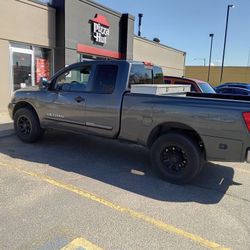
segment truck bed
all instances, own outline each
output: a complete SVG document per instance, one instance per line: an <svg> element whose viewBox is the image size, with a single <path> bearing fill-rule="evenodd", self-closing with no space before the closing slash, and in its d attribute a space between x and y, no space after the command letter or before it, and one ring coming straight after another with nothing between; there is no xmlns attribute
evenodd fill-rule
<svg viewBox="0 0 250 250"><path fill-rule="evenodd" d="M197 132L201 137L207 149L207 160L235 161L245 161L247 148L250 143L250 136L242 116L242 112L250 111L250 105L249 98L232 96L228 96L213 94L198 94L188 93L187 97L177 96L162 96L138 94L127 93L124 97L123 104L120 137L133 140L145 145L153 129L162 124L166 124L188 128ZM140 129L135 132L135 127Z"/></svg>

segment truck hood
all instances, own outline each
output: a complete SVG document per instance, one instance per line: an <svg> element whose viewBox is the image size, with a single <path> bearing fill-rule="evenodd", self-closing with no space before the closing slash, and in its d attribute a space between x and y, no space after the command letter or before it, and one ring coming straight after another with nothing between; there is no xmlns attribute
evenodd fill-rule
<svg viewBox="0 0 250 250"><path fill-rule="evenodd" d="M37 86L33 86L31 87L20 89L14 92L12 96L11 103L15 103L21 100L28 101L33 100L31 99L37 98L42 92L46 92L45 91Z"/></svg>
<svg viewBox="0 0 250 250"><path fill-rule="evenodd" d="M40 90L39 86L31 86L29 87L23 88L15 91L15 95L17 93L33 92L40 91Z"/></svg>

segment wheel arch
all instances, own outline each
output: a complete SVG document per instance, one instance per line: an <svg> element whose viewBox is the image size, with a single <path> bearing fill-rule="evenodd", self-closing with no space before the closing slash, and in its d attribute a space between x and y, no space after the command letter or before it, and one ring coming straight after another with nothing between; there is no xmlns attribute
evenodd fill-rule
<svg viewBox="0 0 250 250"><path fill-rule="evenodd" d="M148 137L147 143L147 147L150 148L151 148L153 144L161 135L166 134L172 132L177 132L188 136L194 141L197 143L201 150L204 154L204 159L206 159L206 151L204 143L201 137L196 130L189 126L185 124L176 122L166 122L168 123L164 123L160 124L153 128L151 132Z"/></svg>
<svg viewBox="0 0 250 250"><path fill-rule="evenodd" d="M40 122L40 120L38 114L36 110L33 106L33 105L28 102L24 101L19 101L21 102L18 102L15 106L13 110L12 116L14 119L14 116L18 109L19 110L21 108L27 108L31 110L32 110Z"/></svg>

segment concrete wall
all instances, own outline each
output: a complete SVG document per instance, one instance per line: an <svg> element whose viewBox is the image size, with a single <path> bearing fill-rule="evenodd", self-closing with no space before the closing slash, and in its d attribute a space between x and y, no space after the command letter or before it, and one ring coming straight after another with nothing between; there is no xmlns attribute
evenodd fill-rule
<svg viewBox="0 0 250 250"><path fill-rule="evenodd" d="M48 47L53 48L55 45L55 10L45 5L25 0L2 0L0 3L0 65L1 72L0 77L0 111L6 111L8 102L9 102L12 91L12 80L10 76L11 69L10 60L10 50L9 52L10 41L19 42L27 44L36 45L43 47Z"/></svg>
<svg viewBox="0 0 250 250"><path fill-rule="evenodd" d="M235 82L250 83L250 67L227 67L229 66L225 67L224 66L222 83L227 82ZM208 77L208 67L200 66L186 66L185 76L187 77L194 78L202 80L207 81ZM210 81L209 81L211 85L215 86L220 84L219 80L220 82L221 67L216 66L212 66L210 70Z"/></svg>
<svg viewBox="0 0 250 250"><path fill-rule="evenodd" d="M0 39L0 113L1 111L5 111L7 110L7 106L10 99L11 93L11 89L10 70L10 60L9 45L8 41Z"/></svg>
<svg viewBox="0 0 250 250"><path fill-rule="evenodd" d="M8 0L6 1L0 1L0 39L4 39L23 42L33 44L41 45L49 47L55 47L55 10L45 5L35 3L31 1L23 0Z"/></svg>
<svg viewBox="0 0 250 250"><path fill-rule="evenodd" d="M162 66L164 75L178 76L182 76L184 75L185 67L185 52L174 49L161 44L156 44L158 43L136 36L134 36L133 59L133 60L140 61L149 61L155 64L155 65Z"/></svg>

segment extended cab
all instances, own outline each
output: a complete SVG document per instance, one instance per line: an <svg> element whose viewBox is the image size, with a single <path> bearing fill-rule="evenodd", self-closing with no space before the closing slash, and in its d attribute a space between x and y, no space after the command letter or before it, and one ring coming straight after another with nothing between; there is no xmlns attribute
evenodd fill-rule
<svg viewBox="0 0 250 250"><path fill-rule="evenodd" d="M41 137L46 129L58 129L71 132L92 134L114 139L125 140L150 148L152 164L166 181L180 184L188 182L198 175L205 161L213 160L222 161L249 161L250 133L250 100L238 97L231 98L214 94L201 94L191 93L186 96L162 96L150 94L139 94L131 93L130 89L132 84L163 84L163 77L161 69L146 63L123 61L87 61L71 65L55 74L48 82L44 81L40 88L17 90L13 96L9 108L10 115L13 119L17 136L24 142L35 142Z"/></svg>

